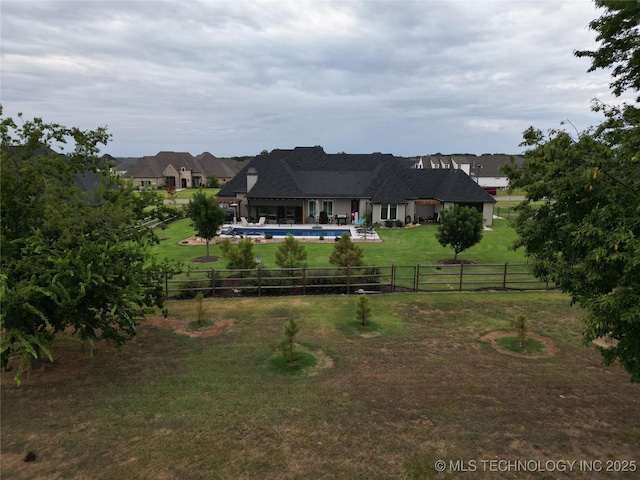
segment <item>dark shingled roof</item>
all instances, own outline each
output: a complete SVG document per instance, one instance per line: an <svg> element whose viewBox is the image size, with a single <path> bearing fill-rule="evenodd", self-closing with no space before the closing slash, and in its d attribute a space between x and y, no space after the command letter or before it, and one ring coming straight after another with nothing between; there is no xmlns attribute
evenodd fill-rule
<svg viewBox="0 0 640 480"><path fill-rule="evenodd" d="M308 198L370 198L373 203L401 203L420 198L433 198L441 201L464 202L494 202L494 198L462 171L454 170L408 169L403 162L390 154L326 154L321 147L297 147L291 150L276 149L268 154L255 156L219 193L218 197L234 197L238 194L245 194L249 198L279 199ZM247 172L250 167L256 169L258 180L251 190L247 193Z"/></svg>
<svg viewBox="0 0 640 480"><path fill-rule="evenodd" d="M183 167L188 170L194 173L199 173L205 177L213 175L219 178L233 178L241 168L248 163L231 159L224 159L218 158L208 152L205 152L195 157L187 152L177 152L163 151L153 156L146 156L141 158L129 168L125 176L131 178L159 178L164 176L163 172L171 164L177 171Z"/></svg>

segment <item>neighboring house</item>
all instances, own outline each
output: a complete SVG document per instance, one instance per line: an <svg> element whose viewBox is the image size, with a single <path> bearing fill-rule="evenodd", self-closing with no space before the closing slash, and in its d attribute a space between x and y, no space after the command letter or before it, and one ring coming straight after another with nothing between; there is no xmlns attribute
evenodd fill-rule
<svg viewBox="0 0 640 480"><path fill-rule="evenodd" d="M241 167L243 162L226 159L219 159L207 152L194 157L189 152L173 152L163 151L154 156L146 156L141 158L126 172L125 177L133 179L134 185L144 187L153 185L159 187L170 185L180 188L195 188L205 185L209 177L213 175L223 184L229 181Z"/></svg>
<svg viewBox="0 0 640 480"><path fill-rule="evenodd" d="M399 220L403 222L436 220L441 209L457 204L474 207L482 213L486 225L492 225L494 199L464 172L456 169L407 169L407 164L390 154L326 154L321 147L297 147L292 150L274 150L267 155L258 155L221 189L218 195L219 202L234 210L236 217L267 218L268 223L311 223L331 221L347 223L371 213L372 223Z"/></svg>
<svg viewBox="0 0 640 480"><path fill-rule="evenodd" d="M477 183L488 191L494 192L495 190L508 188L508 179L499 169L500 165L508 163L513 159L520 167L524 161L524 158L519 156L503 155L433 155L431 156L425 156L414 160L411 168L422 169L458 169L463 171L474 179Z"/></svg>

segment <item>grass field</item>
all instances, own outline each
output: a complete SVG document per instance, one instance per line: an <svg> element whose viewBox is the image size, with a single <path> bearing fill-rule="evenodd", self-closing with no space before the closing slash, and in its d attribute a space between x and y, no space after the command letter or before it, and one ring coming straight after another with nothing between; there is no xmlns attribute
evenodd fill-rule
<svg viewBox="0 0 640 480"><path fill-rule="evenodd" d="M176 199L183 200L189 200L193 197L195 193L200 191L204 192L207 196L215 195L219 192L220 188L190 188L186 189L178 189L176 192ZM157 190L161 197L168 199L170 198L165 188L161 188Z"/></svg>
<svg viewBox="0 0 640 480"><path fill-rule="evenodd" d="M440 246L436 239L437 225L427 225L415 228L381 228L377 231L383 242L362 242L357 244L364 249L364 262L370 265L399 265L436 264L443 260L453 258L453 249ZM508 225L506 220L496 220L491 231L484 232L482 241L477 245L461 253L458 258L478 263L523 263L525 259L522 250L514 251L510 249L517 235ZM172 258L189 264L192 259L206 256L206 247L202 245L195 246L179 245L178 242L194 234L188 218L170 224L165 230L158 230L157 235L161 240L155 249L155 255L159 258ZM307 261L309 267L320 267L329 266L329 258L334 248L334 238L327 238L321 243L304 243L309 257ZM254 244L254 254L261 257L263 268L276 268L275 253L278 243ZM210 244L210 255L222 257L218 245ZM224 269L224 260L204 265L221 265Z"/></svg>
<svg viewBox="0 0 640 480"><path fill-rule="evenodd" d="M484 472L481 461L585 461L592 462L640 461L640 385L629 383L628 376L617 366L605 368L596 349L580 345L580 310L569 306L568 297L555 293L485 293L481 294L399 294L369 297L376 329L364 332L354 323L355 297L344 296L206 300L208 315L216 327L195 337L177 333L195 319L195 302L170 302L168 320L150 319L135 341L118 350L99 343L93 358L81 354L77 344L65 340L56 347L57 362L40 367L18 388L9 373L2 373L2 479L112 479L290 479L571 478L638 478L638 473L587 473L578 471L578 462L571 473ZM508 331L509 320L520 313L528 317L530 331L548 338L554 346L546 357L524 358L498 352L482 337L490 332ZM287 319L294 318L301 324L298 344L317 355L320 365L303 377L277 376L268 367ZM451 462L459 462L476 462L475 473L451 473ZM437 475L434 466L437 459L446 461L447 470ZM29 450L36 454L36 462L22 461Z"/></svg>

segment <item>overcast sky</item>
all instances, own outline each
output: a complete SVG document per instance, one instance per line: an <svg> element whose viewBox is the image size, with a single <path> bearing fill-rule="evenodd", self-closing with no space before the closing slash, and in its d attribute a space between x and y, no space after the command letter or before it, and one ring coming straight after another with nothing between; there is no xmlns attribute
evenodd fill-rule
<svg viewBox="0 0 640 480"><path fill-rule="evenodd" d="M600 117L589 110L593 98L612 103L609 72L586 73L590 60L575 58L574 50L595 48L595 34L586 25L601 14L590 0L486 1L311 1L201 1L1 1L1 100L4 116L43 117L45 121L89 129L106 126L114 138L102 151L117 156L153 155L162 150L187 151L195 155L207 151L216 156L254 155L264 150L322 145L326 152L368 153L377 151L405 156L435 153L521 153L522 132L531 124L546 131L569 119L580 131L598 122Z"/></svg>

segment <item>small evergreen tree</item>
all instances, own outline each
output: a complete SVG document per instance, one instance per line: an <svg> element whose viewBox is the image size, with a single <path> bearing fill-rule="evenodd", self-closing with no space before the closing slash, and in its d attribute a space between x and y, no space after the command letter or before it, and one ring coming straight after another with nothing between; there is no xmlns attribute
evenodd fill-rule
<svg viewBox="0 0 640 480"><path fill-rule="evenodd" d="M307 253L303 245L290 234L288 234L283 243L281 243L275 253L276 264L282 268L297 268L306 267Z"/></svg>
<svg viewBox="0 0 640 480"><path fill-rule="evenodd" d="M227 269L253 269L257 268L257 264L253 250L253 243L251 239L247 238L242 240L234 245L227 238L220 244L222 253L227 260Z"/></svg>
<svg viewBox="0 0 640 480"><path fill-rule="evenodd" d="M517 332L519 341L519 347L524 348L526 341L528 328L527 327L527 321L525 315L519 314L516 318L511 320L511 326Z"/></svg>
<svg viewBox="0 0 640 480"><path fill-rule="evenodd" d="M331 264L339 267L358 266L363 265L363 250L354 243L353 243L349 234L345 232L336 243L329 260Z"/></svg>
<svg viewBox="0 0 640 480"><path fill-rule="evenodd" d="M204 296L202 290L196 294L196 312L198 325L201 327L205 325L205 318L207 311L206 307L203 302Z"/></svg>
<svg viewBox="0 0 640 480"><path fill-rule="evenodd" d="M279 344L279 347L281 350L285 359L287 359L289 364L294 364L293 351L294 343L296 335L299 333L299 327L297 323L294 319L290 319L285 325L284 330L284 337Z"/></svg>
<svg viewBox="0 0 640 480"><path fill-rule="evenodd" d="M366 296L362 295L358 299L356 305L356 319L361 323L362 327L365 327L370 319L371 315L371 308L369 304Z"/></svg>
<svg viewBox="0 0 640 480"><path fill-rule="evenodd" d="M455 253L453 261L457 261L457 257L459 253L476 244L482 239L483 219L482 214L472 207L466 207L455 205L453 209L441 210L442 221L436 234L436 238L443 247L449 246L453 248Z"/></svg>

